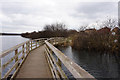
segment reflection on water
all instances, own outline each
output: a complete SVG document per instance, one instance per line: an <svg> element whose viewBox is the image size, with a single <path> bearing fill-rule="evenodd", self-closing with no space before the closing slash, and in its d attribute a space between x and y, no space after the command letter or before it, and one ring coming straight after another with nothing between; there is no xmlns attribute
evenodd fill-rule
<svg viewBox="0 0 120 80"><path fill-rule="evenodd" d="M112 54L108 54L104 53L105 54L101 53L92 52L82 51L77 51L71 48L71 46L67 46L69 47L58 47L64 54L70 58L79 65L95 77L98 78L120 78L119 75L120 77L120 59L119 59L120 57Z"/></svg>

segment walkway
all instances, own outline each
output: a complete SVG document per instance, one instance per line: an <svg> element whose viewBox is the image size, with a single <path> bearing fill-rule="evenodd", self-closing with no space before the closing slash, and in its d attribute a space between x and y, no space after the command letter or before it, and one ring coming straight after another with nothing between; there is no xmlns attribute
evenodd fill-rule
<svg viewBox="0 0 120 80"><path fill-rule="evenodd" d="M25 61L17 74L16 78L52 78L52 75L48 64L45 56L44 51L45 50L44 46L42 46L30 52L26 60Z"/></svg>

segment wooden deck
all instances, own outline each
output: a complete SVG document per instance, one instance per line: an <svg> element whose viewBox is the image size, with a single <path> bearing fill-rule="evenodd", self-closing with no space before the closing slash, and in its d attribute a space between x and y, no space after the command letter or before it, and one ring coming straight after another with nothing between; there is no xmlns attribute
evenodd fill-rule
<svg viewBox="0 0 120 80"><path fill-rule="evenodd" d="M16 78L52 78L52 75L48 64L46 58L44 51L45 50L44 46L42 46L30 52L28 56L20 69L16 76Z"/></svg>
<svg viewBox="0 0 120 80"><path fill-rule="evenodd" d="M1 65L0 75L4 69L10 65L12 61L16 61L15 62L9 70L7 70L7 71L2 78L3 79L10 78L8 79L19 78L37 78L35 79L42 78L50 78L54 79L58 78L62 79L66 79L69 77L66 74L64 69L62 69L62 66L66 67L72 75L73 77L77 79L78 78L91 78L92 80L96 80L93 76L86 71L77 64L70 59L54 46L56 44L62 43L66 43L67 39L61 38L51 38L46 40L46 38L40 38L42 39L29 40L25 42L20 44L13 47L8 50L5 51L0 54L0 58L3 58L12 52L15 54L6 62ZM12 75L11 77L12 70L13 71L14 71ZM20 55L22 56L19 56Z"/></svg>

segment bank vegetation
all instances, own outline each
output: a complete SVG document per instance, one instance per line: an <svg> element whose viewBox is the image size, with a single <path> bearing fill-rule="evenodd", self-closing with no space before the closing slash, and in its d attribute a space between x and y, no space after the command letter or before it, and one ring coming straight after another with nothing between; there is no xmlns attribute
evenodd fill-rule
<svg viewBox="0 0 120 80"><path fill-rule="evenodd" d="M87 29L83 31L81 31L76 35L74 37L72 41L72 46L74 49L81 50L95 51L100 52L106 52L115 53L119 53L120 51L120 29L117 27L115 27L115 28L111 30L110 28L106 27L100 29L99 30L93 29Z"/></svg>
<svg viewBox="0 0 120 80"><path fill-rule="evenodd" d="M67 29L65 25L61 23L53 24L44 26L43 30L41 31L36 32L36 31L30 33L26 32L28 33L22 33L22 37L33 39L43 38L60 37L64 37L70 39L70 41L72 40L71 44L72 48L82 51L81 50L95 51L99 52L103 52L118 53L120 52L120 29L114 24L115 22L114 20L110 19L103 25L100 25L103 27L99 29L98 30L94 28L90 28L88 29L84 26L80 27L80 30L79 31Z"/></svg>

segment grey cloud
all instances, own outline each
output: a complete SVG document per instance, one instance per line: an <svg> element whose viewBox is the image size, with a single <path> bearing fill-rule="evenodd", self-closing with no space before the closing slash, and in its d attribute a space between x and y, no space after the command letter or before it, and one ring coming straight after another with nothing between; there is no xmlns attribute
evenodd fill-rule
<svg viewBox="0 0 120 80"><path fill-rule="evenodd" d="M27 14L25 15L30 14L36 15L37 14L42 15L40 14L48 13L52 11L52 7L54 6L47 5L43 6L39 5L31 5L32 2L0 2L2 5L1 4L1 9L4 14Z"/></svg>
<svg viewBox="0 0 120 80"><path fill-rule="evenodd" d="M76 9L76 13L78 14L74 15L76 14L72 14L73 16L78 17L85 17L93 19L103 16L109 14L113 15L117 15L117 10L118 10L116 6L117 3L115 2L85 2L83 3L79 3L79 5ZM79 13L82 13L86 16L79 16Z"/></svg>
<svg viewBox="0 0 120 80"><path fill-rule="evenodd" d="M97 18L102 17L102 16L107 14L107 13L111 15L115 15L117 12L117 8L114 6L118 3L108 2L83 2L79 3L79 1L73 4L73 3L68 4L68 2L62 1L64 3L60 3L55 0L48 0L49 2L47 3L44 1L37 4L31 4L33 0L30 2L26 2L23 0L19 1L21 2L0 2L1 5L2 3L0 10L2 11L3 15L3 20L2 24L4 31L7 31L9 29L15 31L17 31L17 29L25 31L26 30L31 30L29 31L41 29L43 28L38 26L44 26L46 24L53 23L57 21L66 22L70 27L73 26L72 28L76 28L79 27L78 25L86 23L86 24L92 22L96 21ZM5 16L8 17L8 18L4 19L4 16ZM48 3L52 1L54 2L50 3ZM10 20L6 20L9 18ZM54 4L55 2L55 6Z"/></svg>
<svg viewBox="0 0 120 80"><path fill-rule="evenodd" d="M1 2L2 6L1 4L1 9L3 13L7 14L20 13L25 13L26 10L24 10L24 3L22 2Z"/></svg>
<svg viewBox="0 0 120 80"><path fill-rule="evenodd" d="M88 3L84 3L82 4L81 2L77 9L78 12L81 12L91 14L104 12L108 13L114 11L118 9L115 9L115 7L116 3L114 2L91 2L93 3L89 2Z"/></svg>

